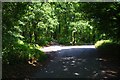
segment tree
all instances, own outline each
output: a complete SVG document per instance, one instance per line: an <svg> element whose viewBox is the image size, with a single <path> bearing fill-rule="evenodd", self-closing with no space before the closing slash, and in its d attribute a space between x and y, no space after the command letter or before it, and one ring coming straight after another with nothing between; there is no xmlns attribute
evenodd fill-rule
<svg viewBox="0 0 120 80"><path fill-rule="evenodd" d="M41 61L41 57L45 59L46 57L44 56L47 56L42 53L44 52L39 51L34 45L28 44L30 43L26 41L29 39L28 36L26 40L26 36L22 35L22 33L23 33L25 29L26 30L25 34L29 32L28 31L29 27L24 27L24 29L20 26L26 26L29 24L25 25L26 24L20 21L20 20L27 11L28 7L31 3L23 3L19 2L21 3L3 3L3 10L2 15L3 13L2 24L3 24L2 27L3 31L2 32L3 45L2 46L2 55L3 55L2 57L3 63L8 64L22 63L27 61L29 58L34 57L39 58Z"/></svg>
<svg viewBox="0 0 120 80"><path fill-rule="evenodd" d="M118 26L120 26L119 22L120 18L120 13L119 9L120 7L120 3L84 3L82 6L81 10L84 12L84 18L90 20L90 24L96 28L101 34L103 34L108 38L112 39L117 42L119 41L120 37L119 33L120 31L120 27Z"/></svg>

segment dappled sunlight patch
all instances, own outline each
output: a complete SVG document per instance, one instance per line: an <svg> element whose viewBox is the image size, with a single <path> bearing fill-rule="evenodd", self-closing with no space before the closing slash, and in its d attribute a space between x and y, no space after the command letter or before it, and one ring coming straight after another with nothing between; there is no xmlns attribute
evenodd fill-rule
<svg viewBox="0 0 120 80"><path fill-rule="evenodd" d="M99 74L100 73L94 73L92 78L96 78Z"/></svg>
<svg viewBox="0 0 120 80"><path fill-rule="evenodd" d="M117 77L118 73L117 75L118 72L113 70L107 69L108 70L103 70L101 71L101 75L103 75L103 78L110 78Z"/></svg>
<svg viewBox="0 0 120 80"><path fill-rule="evenodd" d="M75 63L74 59L72 62L73 63Z"/></svg>
<svg viewBox="0 0 120 80"><path fill-rule="evenodd" d="M65 62L61 62L64 64L65 64Z"/></svg>
<svg viewBox="0 0 120 80"><path fill-rule="evenodd" d="M68 68L64 68L63 71L68 71Z"/></svg>
<svg viewBox="0 0 120 80"><path fill-rule="evenodd" d="M117 74L117 72L112 70L106 70L107 73Z"/></svg>
<svg viewBox="0 0 120 80"><path fill-rule="evenodd" d="M44 72L50 74L52 74L56 72L53 70L48 70L46 68Z"/></svg>
<svg viewBox="0 0 120 80"><path fill-rule="evenodd" d="M76 60L81 61L83 60L80 58Z"/></svg>
<svg viewBox="0 0 120 80"><path fill-rule="evenodd" d="M50 60L50 62L54 62L54 60Z"/></svg>
<svg viewBox="0 0 120 80"><path fill-rule="evenodd" d="M74 73L75 76L79 76L80 74L77 72Z"/></svg>
<svg viewBox="0 0 120 80"><path fill-rule="evenodd" d="M101 61L107 61L107 59L101 58L96 58L96 60Z"/></svg>
<svg viewBox="0 0 120 80"><path fill-rule="evenodd" d="M106 72L107 71L103 70L102 69L101 74L105 74Z"/></svg>
<svg viewBox="0 0 120 80"><path fill-rule="evenodd" d="M109 77L105 76L102 78L106 79Z"/></svg>
<svg viewBox="0 0 120 80"><path fill-rule="evenodd" d="M72 60L76 57L64 57L66 58L62 58L62 60Z"/></svg>
<svg viewBox="0 0 120 80"><path fill-rule="evenodd" d="M89 69L85 67L84 69L89 71Z"/></svg>
<svg viewBox="0 0 120 80"><path fill-rule="evenodd" d="M69 64L69 61L65 62L68 64Z"/></svg>
<svg viewBox="0 0 120 80"><path fill-rule="evenodd" d="M72 63L73 64L69 64L72 66L76 65Z"/></svg>
<svg viewBox="0 0 120 80"><path fill-rule="evenodd" d="M44 71L47 73L48 73L48 71Z"/></svg>
<svg viewBox="0 0 120 80"><path fill-rule="evenodd" d="M105 75L108 75L106 76L112 77L116 77L116 75L109 73Z"/></svg>
<svg viewBox="0 0 120 80"><path fill-rule="evenodd" d="M66 68L68 66L63 66L63 68Z"/></svg>

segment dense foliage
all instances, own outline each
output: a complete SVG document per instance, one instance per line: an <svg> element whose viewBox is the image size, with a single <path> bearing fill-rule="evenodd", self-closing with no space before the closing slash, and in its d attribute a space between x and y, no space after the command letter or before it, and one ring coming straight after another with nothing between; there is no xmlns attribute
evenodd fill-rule
<svg viewBox="0 0 120 80"><path fill-rule="evenodd" d="M120 18L120 9L119 11L120 7L120 3L118 2L105 3L101 2L103 3L84 3L81 9L84 13L84 15L85 13L84 18L89 20L90 21L89 23L98 30L99 33L106 37L106 39L110 39L114 40L114 42L120 43L120 34L119 36L120 28L120 22L119 24Z"/></svg>
<svg viewBox="0 0 120 80"><path fill-rule="evenodd" d="M48 2L46 3L42 2L38 3L22 2L13 3L9 2L10 3L3 3L3 8L2 17L3 15L2 22L2 26L3 32L2 30L3 43L2 48L3 58L3 62L8 63L18 62L22 60L25 61L30 58L33 57L46 59L46 57L43 52L39 51L40 46L48 45L51 41L56 42L62 44L83 44L87 43L92 44L101 39L110 39L115 42L118 43L120 42L119 40L120 36L119 34L120 30L120 23L119 25L120 18L120 13L119 9L120 7L120 3L85 3L65 2L55 2L57 3L52 2Z"/></svg>
<svg viewBox="0 0 120 80"><path fill-rule="evenodd" d="M3 16L2 31L3 45L2 45L3 63L12 64L27 62L27 60L33 57L38 58L40 62L41 61L45 60L47 57L43 52L39 51L39 46L37 44L33 44L28 42L27 41L24 35L23 34L22 36L23 32L20 22L19 24L19 20L26 12L26 10L29 4L27 3L4 3L3 6L3 14L2 12Z"/></svg>

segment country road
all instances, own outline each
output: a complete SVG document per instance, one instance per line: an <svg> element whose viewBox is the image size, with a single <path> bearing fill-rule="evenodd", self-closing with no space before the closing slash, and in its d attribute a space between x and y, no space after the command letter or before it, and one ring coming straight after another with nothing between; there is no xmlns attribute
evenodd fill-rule
<svg viewBox="0 0 120 80"><path fill-rule="evenodd" d="M104 59L98 57L97 50L96 50L94 45L90 45L74 46L64 46L54 45L56 46L52 46L41 48L41 50L54 57L54 58L50 60L50 61L45 67L41 69L42 68L38 69L35 73L34 72L32 78L111 78L118 77L118 72L115 72L118 70L113 70L115 67L114 68L112 67L114 64L111 66L111 62L109 65L109 62L108 62ZM107 62L107 65L105 66L102 64L104 63ZM119 68L118 65L116 69L120 68L120 67ZM106 66L108 65L109 67ZM109 76L108 74L109 72Z"/></svg>

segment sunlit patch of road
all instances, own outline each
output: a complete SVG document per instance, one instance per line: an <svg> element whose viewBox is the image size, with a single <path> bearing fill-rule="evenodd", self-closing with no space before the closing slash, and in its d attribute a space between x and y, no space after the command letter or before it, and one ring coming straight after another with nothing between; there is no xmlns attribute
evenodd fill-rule
<svg viewBox="0 0 120 80"><path fill-rule="evenodd" d="M46 52L58 51L64 49L68 49L81 48L95 48L95 46L93 45L87 45L75 46L64 46L56 45L52 45L54 46L44 47L39 50L43 50L41 51Z"/></svg>

